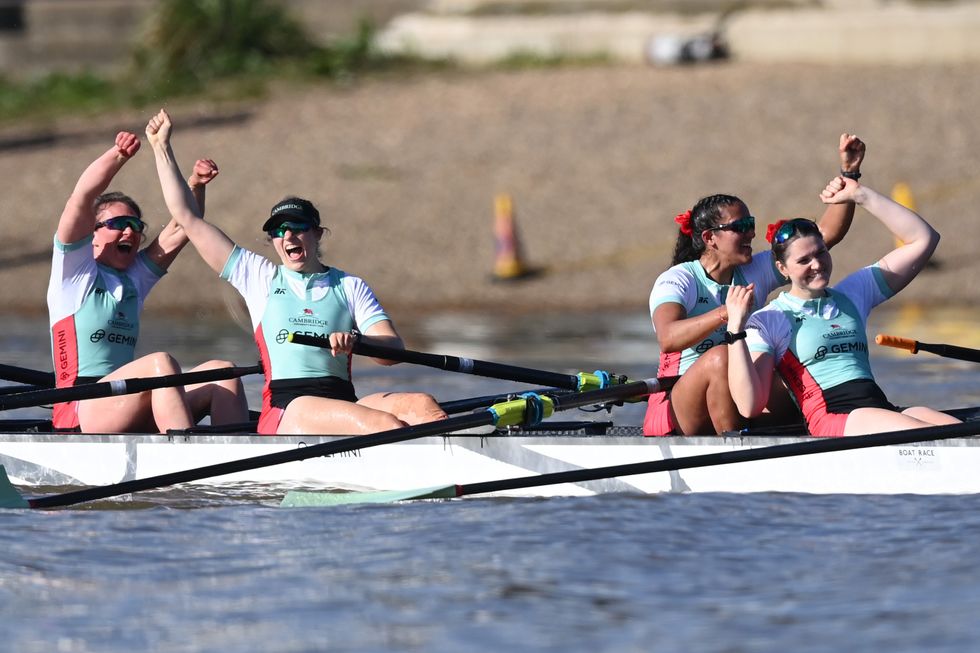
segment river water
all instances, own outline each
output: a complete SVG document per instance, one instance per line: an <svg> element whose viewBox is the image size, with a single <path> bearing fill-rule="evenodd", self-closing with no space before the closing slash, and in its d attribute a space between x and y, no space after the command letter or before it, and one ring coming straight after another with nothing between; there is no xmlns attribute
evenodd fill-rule
<svg viewBox="0 0 980 653"><path fill-rule="evenodd" d="M135 502L100 504L100 509L0 512L0 601L4 650L24 652L240 651L244 652L381 651L828 651L832 650L971 651L980 639L980 573L980 504L975 496L819 496L788 494L617 495L545 499L471 498L457 501L297 510L276 509L276 497L239 497L216 486L148 493ZM565 372L604 369L637 378L655 373L656 347L644 314L556 315L517 318L442 314L399 325L411 348ZM980 365L873 348L872 362L891 400L946 408L976 404ZM142 350L168 349L188 366L213 356L252 365L256 351L247 334L232 324L174 322L148 325L141 341ZM389 369L358 362L355 371L359 391L425 388L444 401L521 386L403 365ZM876 314L870 331L980 348L979 311L928 313L906 307ZM0 361L49 370L45 323L10 318L0 341ZM612 414L621 423L639 423L642 406L625 406ZM246 383L253 407L258 406L259 379ZM24 409L16 415L44 416L44 411Z"/></svg>

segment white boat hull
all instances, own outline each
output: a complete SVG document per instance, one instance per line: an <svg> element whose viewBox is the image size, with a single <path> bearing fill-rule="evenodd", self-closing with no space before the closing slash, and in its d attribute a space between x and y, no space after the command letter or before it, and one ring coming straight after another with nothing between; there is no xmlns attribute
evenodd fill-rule
<svg viewBox="0 0 980 653"><path fill-rule="evenodd" d="M401 490L447 484L469 484L546 473L684 457L807 441L807 437L687 437L647 438L637 435L542 434L514 436L490 435L458 435L430 437L327 457L319 457L203 479L201 484L252 483L294 488L373 490ZM561 496L616 492L649 493L678 492L775 492L869 494L980 494L980 439L958 438L948 440L816 454L538 487L500 493L521 496ZM0 461L16 486L39 488L106 485L308 446L340 439L327 436L193 435L103 435L35 433L0 433Z"/></svg>

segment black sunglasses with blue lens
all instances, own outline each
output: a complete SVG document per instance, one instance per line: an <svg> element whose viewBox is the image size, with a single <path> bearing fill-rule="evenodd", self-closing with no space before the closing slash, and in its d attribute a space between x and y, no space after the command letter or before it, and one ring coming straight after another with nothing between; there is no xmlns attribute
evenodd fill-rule
<svg viewBox="0 0 980 653"><path fill-rule="evenodd" d="M716 226L708 229L710 231L731 231L742 234L746 233L755 229L755 218L752 216L746 216L729 223Z"/></svg>
<svg viewBox="0 0 980 653"><path fill-rule="evenodd" d="M141 233L146 229L146 224L139 218L135 216L117 216L96 222L95 227L96 229L104 227L116 231L124 231L127 227L136 232Z"/></svg>

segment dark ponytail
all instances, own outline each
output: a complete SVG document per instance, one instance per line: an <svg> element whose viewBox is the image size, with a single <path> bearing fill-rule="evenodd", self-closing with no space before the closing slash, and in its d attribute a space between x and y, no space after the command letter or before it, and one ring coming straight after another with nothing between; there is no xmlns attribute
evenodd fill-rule
<svg viewBox="0 0 980 653"><path fill-rule="evenodd" d="M744 204L737 196L722 194L718 194L701 198L690 212L689 225L691 234L686 234L683 225L680 230L675 245L671 266L699 259L705 248L705 244L701 236L702 232L721 223L721 208L738 204Z"/></svg>

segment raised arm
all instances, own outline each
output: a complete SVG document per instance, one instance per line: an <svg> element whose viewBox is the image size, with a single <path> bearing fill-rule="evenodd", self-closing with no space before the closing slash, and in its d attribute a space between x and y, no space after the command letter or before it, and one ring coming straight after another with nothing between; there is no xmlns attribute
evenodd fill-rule
<svg viewBox="0 0 980 653"><path fill-rule="evenodd" d="M147 123L146 134L153 149L159 178L166 205L173 219L210 267L220 273L235 245L221 229L203 220L201 211L190 188L183 178L177 164L170 142L172 123L166 111L162 110Z"/></svg>
<svg viewBox="0 0 980 653"><path fill-rule="evenodd" d="M171 219L165 227L146 249L147 254L161 269L168 269L176 257L188 242L188 238L175 219ZM187 182L202 216L204 215L205 201L205 187L220 173L216 164L212 159L198 159Z"/></svg>
<svg viewBox="0 0 980 653"><path fill-rule="evenodd" d="M846 236L854 217L855 205L852 201L829 205L817 224L829 250ZM855 135L845 133L840 136L838 152L840 160L840 170L842 174L852 175L855 179L860 177L860 168L865 155L866 145Z"/></svg>
<svg viewBox="0 0 980 653"><path fill-rule="evenodd" d="M740 414L746 418L755 417L762 413L769 399L774 368L772 355L764 352L750 353L746 339L741 338L728 345L728 384L734 402ZM726 299L726 307L730 316L729 331L733 333L739 333L745 330L752 308L753 299L752 284L748 286L731 286Z"/></svg>
<svg viewBox="0 0 980 653"><path fill-rule="evenodd" d="M66 244L77 242L92 233L95 227L94 202L108 187L114 177L122 167L140 148L139 138L131 132L118 132L114 145L87 167L80 176L67 202L59 221L57 232L57 238L61 243Z"/></svg>
<svg viewBox="0 0 980 653"><path fill-rule="evenodd" d="M879 266L889 287L897 293L911 282L928 261L938 244L940 236L921 216L869 187L862 186L855 180L835 176L821 193L821 200L828 204L852 201L863 207L880 221L902 245L893 250L878 261Z"/></svg>

